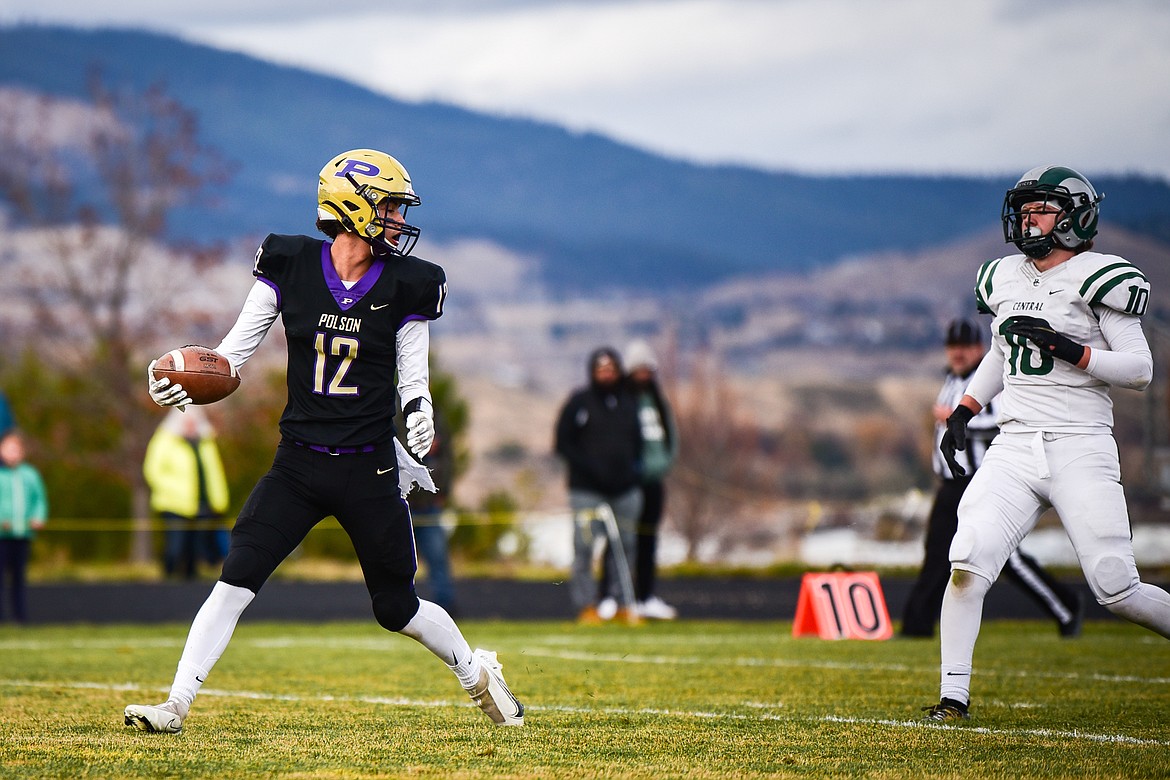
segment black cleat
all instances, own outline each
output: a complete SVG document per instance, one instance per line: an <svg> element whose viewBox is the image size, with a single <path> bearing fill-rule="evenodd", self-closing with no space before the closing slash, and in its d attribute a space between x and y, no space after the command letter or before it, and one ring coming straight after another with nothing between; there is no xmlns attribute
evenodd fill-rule
<svg viewBox="0 0 1170 780"><path fill-rule="evenodd" d="M937 704L921 708L927 713L923 718L925 721L946 723L970 719L968 705L953 699L944 698Z"/></svg>
<svg viewBox="0 0 1170 780"><path fill-rule="evenodd" d="M1059 627L1059 633L1062 638L1076 638L1080 636L1082 628L1085 611L1085 605L1083 596L1079 592L1075 594L1075 604L1069 609L1072 613L1072 618L1066 623L1061 623Z"/></svg>

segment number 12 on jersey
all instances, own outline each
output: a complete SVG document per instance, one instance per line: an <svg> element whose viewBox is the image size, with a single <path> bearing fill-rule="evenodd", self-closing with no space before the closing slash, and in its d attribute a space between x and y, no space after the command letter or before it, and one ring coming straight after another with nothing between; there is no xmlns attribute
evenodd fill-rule
<svg viewBox="0 0 1170 780"><path fill-rule="evenodd" d="M359 394L356 386L343 384L345 376L358 354L359 344L357 339L350 337L316 332L314 342L316 353L314 368L314 376L313 393L318 395L341 396L353 396ZM325 381L329 356L342 358L326 386Z"/></svg>

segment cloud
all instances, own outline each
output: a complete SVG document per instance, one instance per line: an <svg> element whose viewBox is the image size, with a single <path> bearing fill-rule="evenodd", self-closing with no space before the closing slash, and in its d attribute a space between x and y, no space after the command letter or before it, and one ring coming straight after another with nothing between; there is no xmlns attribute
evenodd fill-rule
<svg viewBox="0 0 1170 780"><path fill-rule="evenodd" d="M703 162L737 162L772 168L817 171L911 171L1017 173L1041 161L1059 161L1093 172L1136 171L1170 176L1170 100L1170 5L1154 0L1116 0L1112 3L996 0L957 0L942 7L930 0L633 0L629 2L506 0L470 4L441 0L396 3L385 9L371 3L340 15L327 5L303 2L231 4L214 0L174 15L155 10L171 3L121 2L146 18L163 18L189 38L336 75L399 98L450 102L477 110L542 119L580 130L595 130L650 150ZM47 0L49 11L73 5L65 0ZM99 19L94 3L82 20Z"/></svg>

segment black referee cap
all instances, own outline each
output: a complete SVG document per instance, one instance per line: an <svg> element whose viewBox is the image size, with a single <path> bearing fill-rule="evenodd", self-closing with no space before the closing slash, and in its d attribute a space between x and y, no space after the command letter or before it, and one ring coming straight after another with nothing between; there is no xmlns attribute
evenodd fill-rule
<svg viewBox="0 0 1170 780"><path fill-rule="evenodd" d="M946 346L983 344L982 330L978 323L966 318L960 318L951 321L947 327L945 341Z"/></svg>

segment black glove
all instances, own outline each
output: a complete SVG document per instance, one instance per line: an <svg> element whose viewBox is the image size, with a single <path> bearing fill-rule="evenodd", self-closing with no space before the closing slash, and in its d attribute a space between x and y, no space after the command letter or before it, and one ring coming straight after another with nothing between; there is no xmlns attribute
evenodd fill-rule
<svg viewBox="0 0 1170 780"><path fill-rule="evenodd" d="M1028 339L1040 349L1057 358L1075 365L1079 363L1084 354L1085 347L1073 341L1055 330L1046 320L1028 316L1018 316L1007 319L1002 331Z"/></svg>
<svg viewBox="0 0 1170 780"><path fill-rule="evenodd" d="M956 450L965 450L967 437L966 430L967 424L975 414L969 407L959 404L946 421L946 430L943 435L940 445L940 449L955 478L965 476L966 470L956 461L955 454Z"/></svg>

